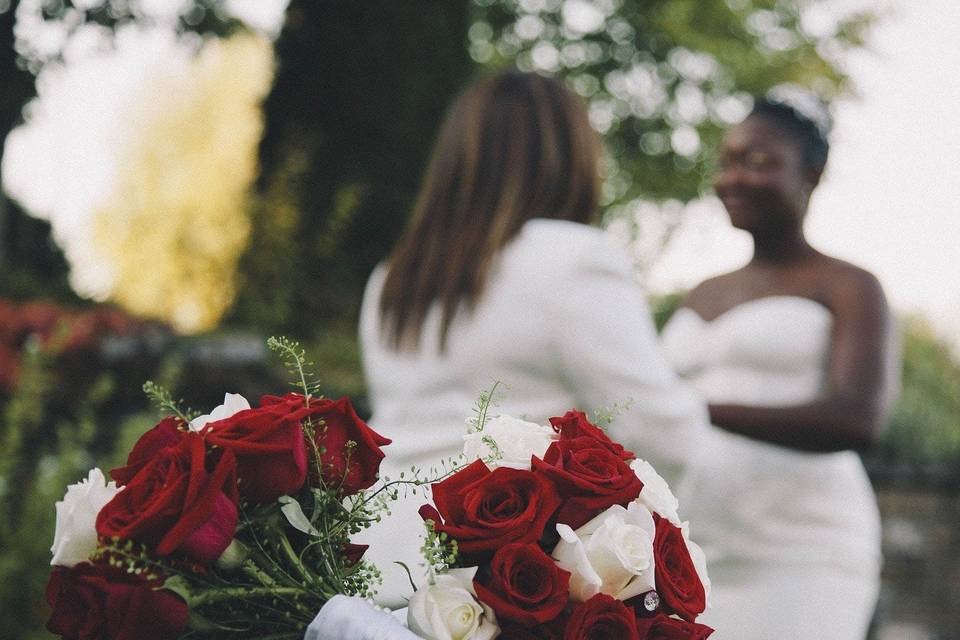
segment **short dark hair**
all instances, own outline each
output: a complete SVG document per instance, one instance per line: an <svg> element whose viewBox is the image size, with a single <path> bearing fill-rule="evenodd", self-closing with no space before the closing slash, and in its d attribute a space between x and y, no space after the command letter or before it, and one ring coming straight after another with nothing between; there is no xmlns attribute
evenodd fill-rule
<svg viewBox="0 0 960 640"><path fill-rule="evenodd" d="M807 168L822 172L826 164L829 152L829 144L827 133L816 122L799 111L791 105L768 98L757 98L751 111L749 117L755 116L764 118L781 128L795 139L800 146L805 164Z"/></svg>

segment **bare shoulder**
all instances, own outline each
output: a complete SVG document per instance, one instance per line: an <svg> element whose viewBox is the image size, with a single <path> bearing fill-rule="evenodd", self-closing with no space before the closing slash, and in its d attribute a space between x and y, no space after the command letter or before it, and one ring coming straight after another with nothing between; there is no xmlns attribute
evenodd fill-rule
<svg viewBox="0 0 960 640"><path fill-rule="evenodd" d="M728 292L736 289L742 278L743 268L734 271L710 278L700 283L686 294L681 304L695 310L699 310L710 306L718 300L725 298Z"/></svg>
<svg viewBox="0 0 960 640"><path fill-rule="evenodd" d="M836 312L853 309L859 309L871 312L886 313L888 307L886 298L881 284L875 275L863 268L848 262L835 258L827 258L824 267L827 277L823 280L829 283L825 292Z"/></svg>

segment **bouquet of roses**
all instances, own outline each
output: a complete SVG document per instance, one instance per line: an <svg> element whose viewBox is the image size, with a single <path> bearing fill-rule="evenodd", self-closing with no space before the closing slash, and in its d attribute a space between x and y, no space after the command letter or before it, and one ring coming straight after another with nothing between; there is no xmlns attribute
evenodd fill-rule
<svg viewBox="0 0 960 640"><path fill-rule="evenodd" d="M424 549L428 567L428 582L413 595L407 613L407 627L426 639L553 639L578 640L589 638L703 640L713 631L695 620L706 609L710 586L702 550L689 538L687 523L679 521L677 500L653 467L608 437L581 412L571 411L550 421L549 428L502 415L486 420L483 413L466 439L464 453L471 462L432 486L433 503L419 509L429 531Z"/></svg>
<svg viewBox="0 0 960 640"><path fill-rule="evenodd" d="M377 481L383 446L391 443L362 422L347 399L332 400L317 396L304 371L304 354L295 343L271 338L270 346L285 356L301 382L301 393L263 397L256 408L240 396L227 394L224 403L203 417L181 411L166 392L148 383L147 392L173 413L143 435L132 449L125 466L112 470L109 484L100 469L90 470L87 480L71 486L57 508L57 522L47 599L53 611L47 629L66 638L85 640L144 640L186 637L299 638L322 605L335 594L370 596L378 571L361 560L365 547L350 544L350 536L376 519L389 488L365 492Z"/></svg>

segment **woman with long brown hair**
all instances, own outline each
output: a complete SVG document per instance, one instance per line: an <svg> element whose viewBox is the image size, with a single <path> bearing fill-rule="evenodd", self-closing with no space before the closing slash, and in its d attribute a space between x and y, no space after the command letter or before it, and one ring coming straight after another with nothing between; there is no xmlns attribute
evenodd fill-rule
<svg viewBox="0 0 960 640"><path fill-rule="evenodd" d="M600 141L589 125L585 105L558 80L509 70L477 81L454 103L441 130L411 220L391 257L370 276L359 323L364 365L374 415L370 422L393 441L382 472L393 477L415 465L425 469L458 454L463 446L464 422L480 391L501 379L509 388L498 410L542 423L572 407L589 411L628 401L631 405L611 424L611 436L649 460L669 480L676 483L707 422L705 405L677 379L661 352L649 312L625 252L589 223L598 212ZM362 540L371 544L368 556L383 572L382 603L401 606L412 591L405 571L393 561L404 561L418 578L423 524L416 512L424 498L418 495L392 507L393 515L366 533Z"/></svg>

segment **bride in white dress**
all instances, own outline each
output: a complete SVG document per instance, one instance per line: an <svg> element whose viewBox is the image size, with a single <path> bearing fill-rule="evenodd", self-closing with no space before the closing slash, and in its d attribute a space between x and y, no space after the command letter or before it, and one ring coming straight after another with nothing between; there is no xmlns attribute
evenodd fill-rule
<svg viewBox="0 0 960 640"><path fill-rule="evenodd" d="M468 417L479 393L499 378L509 386L498 410L541 423L572 408L590 411L631 401L610 427L610 436L649 461L676 487L707 426L706 404L673 372L663 353L625 250L608 242L603 232L587 224L597 212L599 143L589 125L584 104L557 80L518 72L506 72L477 82L454 104L441 131L411 222L391 258L372 275L365 294L360 323L363 360L373 413L369 423L392 440L381 473L394 478L414 465L425 469L461 452ZM366 557L384 572L379 602L402 607L413 593L405 571L393 562L405 561L419 583L424 579L419 552L425 527L416 510L426 499L419 495L393 504L391 516L354 539L371 545Z"/></svg>
<svg viewBox="0 0 960 640"><path fill-rule="evenodd" d="M734 226L752 234L755 247L753 260L741 270L704 282L692 292L664 329L663 341L673 365L710 402L711 427L686 505L708 559L713 587L713 608L703 616L704 623L716 628L715 640L864 640L878 594L880 565L880 523L876 500L857 452L873 443L896 391L898 366L891 319L879 283L866 271L816 252L804 239L802 225L810 196L824 167L828 150L825 133L812 120L784 103L760 101L745 121L728 132L721 148L721 168L714 184Z"/></svg>

